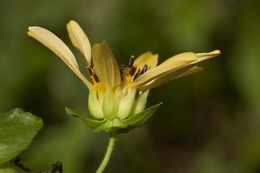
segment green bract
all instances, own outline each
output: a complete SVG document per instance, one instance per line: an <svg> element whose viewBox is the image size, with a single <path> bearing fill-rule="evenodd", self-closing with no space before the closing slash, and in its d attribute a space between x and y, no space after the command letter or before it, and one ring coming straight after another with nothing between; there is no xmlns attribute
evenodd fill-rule
<svg viewBox="0 0 260 173"><path fill-rule="evenodd" d="M147 121L159 107L162 103L160 103L146 109L140 113L134 114L125 119L115 118L111 120L107 119L99 120L90 119L86 118L78 113L77 113L71 109L66 107L66 111L69 115L74 116L81 119L86 125L96 130L96 131L100 131L105 130L103 131L110 132L119 133L126 132L132 129L141 125Z"/></svg>
<svg viewBox="0 0 260 173"><path fill-rule="evenodd" d="M23 111L20 109L16 108L6 113L1 113L0 116L0 164L1 164L10 160L14 158L18 155L29 146L32 141L34 136L37 134L41 127L42 127L43 123L41 119L29 113Z"/></svg>

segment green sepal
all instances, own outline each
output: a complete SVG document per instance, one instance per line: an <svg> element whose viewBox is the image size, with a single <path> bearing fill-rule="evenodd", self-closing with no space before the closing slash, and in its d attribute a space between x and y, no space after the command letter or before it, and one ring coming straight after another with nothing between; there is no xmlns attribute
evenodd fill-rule
<svg viewBox="0 0 260 173"><path fill-rule="evenodd" d="M39 118L35 116L30 113L22 111L21 109L16 108L6 113L1 113L0 116L0 164L9 161L17 156L28 147L31 143L34 137L38 132L42 126L43 124L42 120Z"/></svg>
<svg viewBox="0 0 260 173"><path fill-rule="evenodd" d="M118 118L117 118L110 120L97 120L85 118L85 117L66 107L65 109L67 113L68 114L75 117L79 118L88 126L95 129L98 132L103 130L107 132L120 134L118 133L124 133L129 131L132 129L141 125L147 121L159 107L162 103L163 102L160 103L148 108L141 112L131 116L129 118L122 120Z"/></svg>
<svg viewBox="0 0 260 173"><path fill-rule="evenodd" d="M127 124L122 123L122 121L121 120L117 118L118 119L104 121L106 122L104 123L95 129L97 130L95 131L101 131L103 130L107 132L111 132L116 133L117 131L117 130L125 128L127 128Z"/></svg>
<svg viewBox="0 0 260 173"><path fill-rule="evenodd" d="M122 123L126 124L128 125L126 126L135 127L142 125L144 123L152 116L162 103L162 102L160 103L155 105L148 108L141 112L131 116L129 118L122 120L121 119Z"/></svg>
<svg viewBox="0 0 260 173"><path fill-rule="evenodd" d="M66 112L67 114L80 119L88 126L91 128L96 128L101 125L106 121L104 120L97 120L85 118L85 117L71 109L67 107L65 107Z"/></svg>
<svg viewBox="0 0 260 173"><path fill-rule="evenodd" d="M98 131L105 130L103 131L115 133L117 134L126 133L135 128L142 125L144 123L152 116L162 103L162 102L158 104L146 109L145 110L130 117L124 120L116 119L110 121L110 120L107 121L96 129Z"/></svg>

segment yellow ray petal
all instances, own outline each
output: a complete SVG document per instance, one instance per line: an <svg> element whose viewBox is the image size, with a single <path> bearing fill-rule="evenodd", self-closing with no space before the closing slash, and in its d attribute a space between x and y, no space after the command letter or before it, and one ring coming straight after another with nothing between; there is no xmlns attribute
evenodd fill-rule
<svg viewBox="0 0 260 173"><path fill-rule="evenodd" d="M201 71L203 70L203 67L193 66L193 67L189 69L182 73L181 73L173 78L174 79L176 79L190 75Z"/></svg>
<svg viewBox="0 0 260 173"><path fill-rule="evenodd" d="M89 89L90 87L91 89L92 85L84 76L80 71L78 65L74 56L68 47L64 44L62 40L61 40L54 34L46 29L36 26L32 26L27 29L30 30L26 33L30 36L36 39L37 40L52 51L66 63L70 68L85 84Z"/></svg>
<svg viewBox="0 0 260 173"><path fill-rule="evenodd" d="M137 87L143 85L156 78L159 76L168 74L178 70L181 68L182 68L188 64L189 64L197 60L197 58L196 54L191 52L186 52L188 53L182 53L174 56L168 59L159 65L148 71L143 75L139 78L130 84L130 87Z"/></svg>
<svg viewBox="0 0 260 173"><path fill-rule="evenodd" d="M111 50L105 41L102 42L104 43L94 45L92 48L92 56L95 72L102 83L106 84L104 85L116 86L120 84L121 80L119 68L116 60Z"/></svg>
<svg viewBox="0 0 260 173"><path fill-rule="evenodd" d="M163 84L169 81L182 77L198 72L202 70L203 69L202 67L194 66L189 66L182 69L176 71L170 74L164 75L157 78L151 81L143 86L142 85L139 89L142 91L148 90Z"/></svg>
<svg viewBox="0 0 260 173"><path fill-rule="evenodd" d="M76 21L72 20L67 24L67 28L70 39L73 44L80 52L83 56L85 60L86 65L90 65L91 63L91 46L88 38L80 26Z"/></svg>
<svg viewBox="0 0 260 173"><path fill-rule="evenodd" d="M142 54L134 61L134 65L135 65L141 70L143 69L144 65L147 65L148 67L148 69L155 67L158 63L158 54L153 54L150 52L146 52Z"/></svg>
<svg viewBox="0 0 260 173"><path fill-rule="evenodd" d="M199 62L202 61L215 57L221 54L220 50L216 50L212 51L208 53L196 53L197 57L198 55L198 60L194 62L194 64Z"/></svg>

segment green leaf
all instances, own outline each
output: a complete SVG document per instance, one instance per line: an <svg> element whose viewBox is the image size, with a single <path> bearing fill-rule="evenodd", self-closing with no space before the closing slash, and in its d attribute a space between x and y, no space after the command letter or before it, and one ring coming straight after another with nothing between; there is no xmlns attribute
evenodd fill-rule
<svg viewBox="0 0 260 173"><path fill-rule="evenodd" d="M17 172L14 167L14 164L10 162L5 162L5 163L0 165L0 173L17 173Z"/></svg>
<svg viewBox="0 0 260 173"><path fill-rule="evenodd" d="M6 113L1 113L0 116L0 164L8 161L14 158L18 155L29 146L32 141L34 136L37 134L41 127L42 127L43 123L41 119L29 113L23 111L20 109L16 108Z"/></svg>
<svg viewBox="0 0 260 173"><path fill-rule="evenodd" d="M141 125L147 121L159 107L162 103L162 102L160 103L150 107L139 113L129 117L130 118L124 119L126 120L120 120L125 124L126 124L131 127L136 127Z"/></svg>
<svg viewBox="0 0 260 173"><path fill-rule="evenodd" d="M98 120L90 119L86 118L73 110L67 107L65 107L65 109L67 113L68 114L77 118L79 118L88 126L92 128L96 128L105 122L105 120Z"/></svg>

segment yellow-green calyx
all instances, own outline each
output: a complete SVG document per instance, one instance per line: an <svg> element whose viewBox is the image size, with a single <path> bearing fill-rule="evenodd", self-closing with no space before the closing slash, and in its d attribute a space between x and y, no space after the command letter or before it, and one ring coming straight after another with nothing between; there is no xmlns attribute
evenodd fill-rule
<svg viewBox="0 0 260 173"><path fill-rule="evenodd" d="M104 116L101 104L98 99L96 92L94 90L90 90L89 92L89 96L88 103L89 111L95 118L99 119L103 119L104 117Z"/></svg>
<svg viewBox="0 0 260 173"><path fill-rule="evenodd" d="M138 100L134 97L136 97L136 89L130 89L127 94L127 95L123 97L120 101L118 112L118 116L120 119L124 119L128 117L130 114L132 112L130 111L136 109L133 107L134 103ZM144 100L144 105L146 102L146 100Z"/></svg>
<svg viewBox="0 0 260 173"><path fill-rule="evenodd" d="M108 120L112 120L116 118L117 118L118 103L118 99L115 94L114 95L113 88L111 87L106 87L105 92L104 101L103 99L102 109L104 114L104 118Z"/></svg>
<svg viewBox="0 0 260 173"><path fill-rule="evenodd" d="M99 100L98 99L97 94L94 90L90 91L89 98L89 110L92 115L96 118L99 119L103 119L112 120L118 118L121 120L125 119L129 116L139 113L143 111L145 107L147 97L149 93L149 90L137 94L137 90L136 88L130 89L129 90L126 95L120 96L116 95L111 87L107 87L103 101Z"/></svg>
<svg viewBox="0 0 260 173"><path fill-rule="evenodd" d="M71 20L67 25L68 34L72 43L81 54L85 64L85 68L88 72L88 78L81 73L77 62L72 52L64 43L64 42L51 32L41 27L33 26L29 27L28 35L34 38L51 50L66 63L69 67L83 82L89 88L89 98L88 105L90 113L98 120L88 119L67 108L66 110L69 114L80 118L89 126L97 130L114 131L127 130L142 124L153 114L160 104L145 109L146 101L149 94L149 90L171 80L191 74L199 71L203 68L197 66L199 62L212 58L220 54L219 49L208 53L201 53L187 52L175 55L169 58L158 65L158 54L154 54L150 52L143 53L135 59L134 56L130 56L127 66L119 66L111 50L105 41L92 47L87 36L77 22Z"/></svg>

